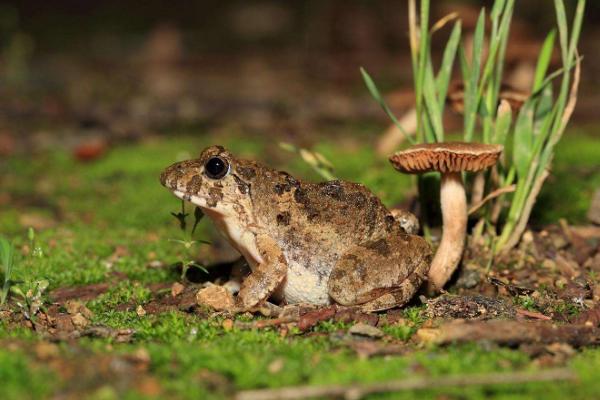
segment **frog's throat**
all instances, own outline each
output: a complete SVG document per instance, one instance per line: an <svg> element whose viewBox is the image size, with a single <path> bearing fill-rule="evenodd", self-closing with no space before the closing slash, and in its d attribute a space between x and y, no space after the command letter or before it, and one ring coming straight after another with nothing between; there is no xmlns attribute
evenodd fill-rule
<svg viewBox="0 0 600 400"><path fill-rule="evenodd" d="M256 244L256 237L254 233L248 230L244 230L241 223L235 217L215 208L207 206L207 202L204 198L188 194L174 189L173 194L181 199L192 203L200 207L203 211L213 222L218 229L225 237L228 241L246 260L252 268L257 265L263 262L262 258Z"/></svg>

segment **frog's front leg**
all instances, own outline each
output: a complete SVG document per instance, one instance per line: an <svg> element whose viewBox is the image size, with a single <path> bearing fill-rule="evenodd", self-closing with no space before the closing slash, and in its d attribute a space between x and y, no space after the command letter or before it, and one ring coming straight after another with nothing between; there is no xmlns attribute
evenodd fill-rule
<svg viewBox="0 0 600 400"><path fill-rule="evenodd" d="M410 300L426 277L431 261L431 249L427 243L422 237L411 235L399 235L376 240L353 247L340 258L331 273L328 285L329 294L334 301L344 306L360 306L362 310L370 312L384 310L403 305Z"/></svg>
<svg viewBox="0 0 600 400"><path fill-rule="evenodd" d="M268 299L278 286L282 283L286 276L287 270L287 262L280 248L272 238L263 234L259 234L256 238L256 244L262 259L262 260L243 281L235 302L237 310L246 311L251 310L264 301Z"/></svg>

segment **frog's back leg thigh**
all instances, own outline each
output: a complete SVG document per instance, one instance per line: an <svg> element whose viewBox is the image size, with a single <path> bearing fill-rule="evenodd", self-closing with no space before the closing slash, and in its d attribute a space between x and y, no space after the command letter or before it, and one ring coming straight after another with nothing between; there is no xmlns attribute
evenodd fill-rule
<svg viewBox="0 0 600 400"><path fill-rule="evenodd" d="M378 311L400 306L409 301L426 277L431 262L431 249L425 240L419 236L409 235L399 235L376 240L353 247L340 258L332 271L329 282L329 293L333 300L342 305L351 306L358 306L367 311Z"/></svg>

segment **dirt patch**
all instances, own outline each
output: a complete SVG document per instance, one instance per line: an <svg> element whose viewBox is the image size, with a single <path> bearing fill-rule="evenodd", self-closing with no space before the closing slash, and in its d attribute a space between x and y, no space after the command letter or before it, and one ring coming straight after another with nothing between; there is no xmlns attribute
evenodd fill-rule
<svg viewBox="0 0 600 400"><path fill-rule="evenodd" d="M63 303L69 300L89 301L107 292L110 286L108 283L98 283L96 284L72 287L61 287L50 292L49 296L51 300L56 303Z"/></svg>

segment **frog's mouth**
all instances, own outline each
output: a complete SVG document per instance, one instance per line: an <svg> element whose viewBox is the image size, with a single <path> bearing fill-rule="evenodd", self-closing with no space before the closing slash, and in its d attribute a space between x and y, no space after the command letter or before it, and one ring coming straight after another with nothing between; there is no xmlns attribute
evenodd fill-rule
<svg viewBox="0 0 600 400"><path fill-rule="evenodd" d="M203 211L215 211L213 207L208 207L206 199L202 197L175 189L171 189L172 193L178 198L191 203L203 209Z"/></svg>

